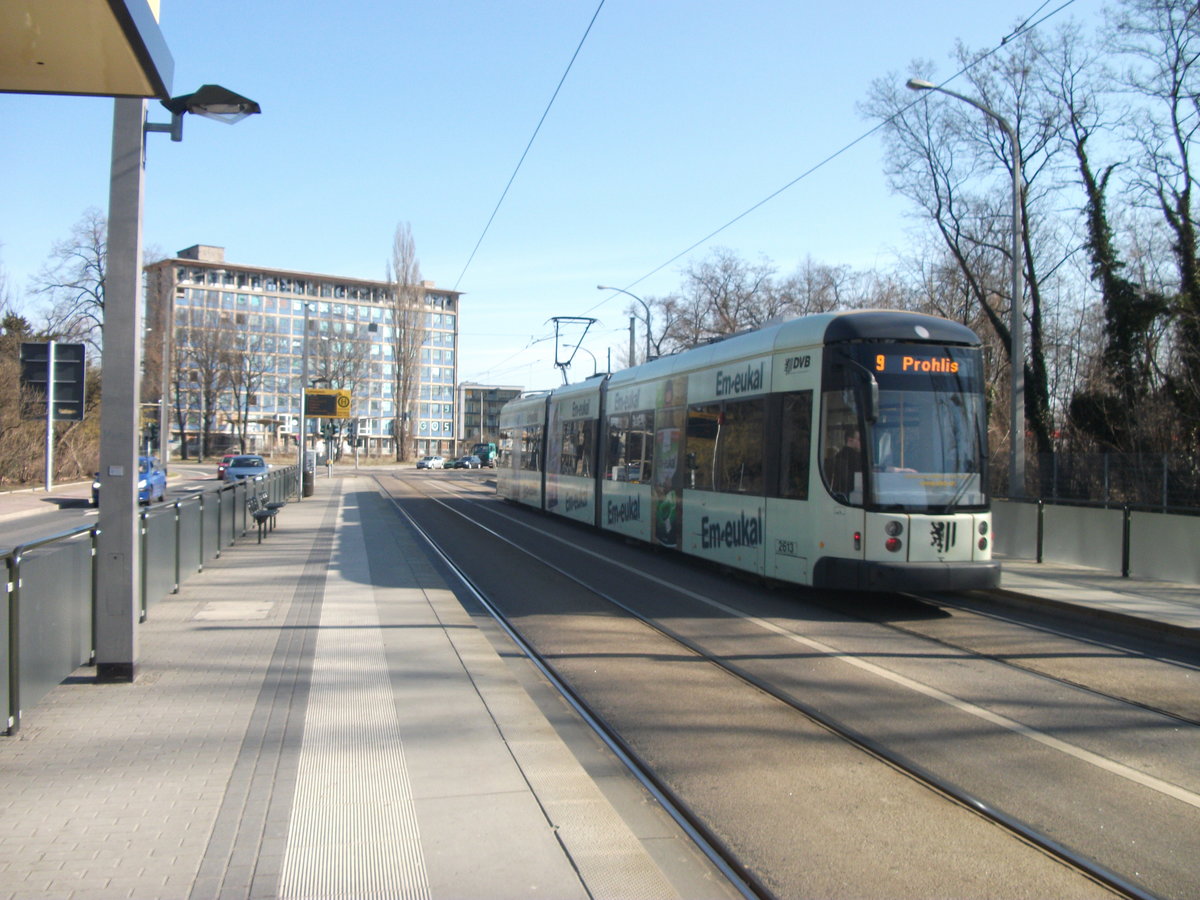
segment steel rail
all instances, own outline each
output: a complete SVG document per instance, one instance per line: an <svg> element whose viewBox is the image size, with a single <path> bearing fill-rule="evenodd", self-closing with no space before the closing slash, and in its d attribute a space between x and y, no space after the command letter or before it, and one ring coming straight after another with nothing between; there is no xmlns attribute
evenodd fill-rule
<svg viewBox="0 0 1200 900"><path fill-rule="evenodd" d="M916 780L935 792L983 817L1049 854L1105 887L1133 900L1160 900L1159 896L1094 859L1056 840L1036 827L988 803L961 786L813 707L731 662L716 657L691 641L650 620L623 602L588 584L556 564L538 556L506 537L455 509L441 497L425 495L457 516L616 607L660 634L721 668L745 683L780 701L812 722L899 772Z"/></svg>
<svg viewBox="0 0 1200 900"><path fill-rule="evenodd" d="M484 593L402 506L375 475L377 482L400 515L425 542L454 576L499 625L508 637L586 724L654 798L704 855L710 860L741 895L749 900L772 900L776 897L711 831L640 759L630 745L596 713L519 633ZM439 498L430 498L443 505Z"/></svg>
<svg viewBox="0 0 1200 900"><path fill-rule="evenodd" d="M1051 683L1061 685L1109 701L1166 718L1183 725L1200 727L1200 720L1147 703L1119 695L1058 675L1051 674L994 653L985 652L955 641L930 635L916 629L899 624L869 617L838 607L839 612L853 616L858 620L973 656ZM903 594L905 596L936 607L943 607L1020 628L1112 651L1128 657L1184 670L1200 671L1200 667L1189 663L1159 657L1106 642L1033 623L1020 621L985 610L959 605L940 598L926 597L914 594Z"/></svg>

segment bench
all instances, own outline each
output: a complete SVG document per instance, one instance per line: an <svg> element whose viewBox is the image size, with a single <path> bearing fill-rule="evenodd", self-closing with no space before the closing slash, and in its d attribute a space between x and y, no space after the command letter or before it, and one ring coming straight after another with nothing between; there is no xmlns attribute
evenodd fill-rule
<svg viewBox="0 0 1200 900"><path fill-rule="evenodd" d="M263 508L272 511L277 512L287 505L287 501L283 500L270 501L268 493L264 491L260 496L260 502ZM272 528L274 523L272 519Z"/></svg>
<svg viewBox="0 0 1200 900"><path fill-rule="evenodd" d="M258 495L251 495L247 501L247 513L253 518L258 530L258 540L260 544L268 529L274 527L274 521L279 508L268 508L264 503L263 497Z"/></svg>

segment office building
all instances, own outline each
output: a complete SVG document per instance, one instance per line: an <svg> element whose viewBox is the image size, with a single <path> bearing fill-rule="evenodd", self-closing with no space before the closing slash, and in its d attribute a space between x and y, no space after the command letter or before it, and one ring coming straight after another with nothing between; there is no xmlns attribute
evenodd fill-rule
<svg viewBox="0 0 1200 900"><path fill-rule="evenodd" d="M475 383L458 384L456 408L459 413L458 433L460 438L460 453L468 453L475 443L497 443L499 438L499 413L504 404L522 394L523 389L519 387L483 385Z"/></svg>
<svg viewBox="0 0 1200 900"><path fill-rule="evenodd" d="M147 324L143 400L160 403L166 385L166 403L161 412L173 447L183 440L192 457L204 442L207 456L233 446L245 452L294 453L302 383L306 371L310 388L350 389L359 447L370 456L394 457L397 425L407 433L408 457L453 453L457 445L456 396L460 292L440 289L428 280L420 285L410 320L417 323L413 381L407 405L400 397L398 354L404 358L404 316L396 311L394 284L385 282L230 263L221 247L197 245L147 267ZM310 421L308 446L316 447L323 420ZM340 421L342 445L347 446L347 421Z"/></svg>

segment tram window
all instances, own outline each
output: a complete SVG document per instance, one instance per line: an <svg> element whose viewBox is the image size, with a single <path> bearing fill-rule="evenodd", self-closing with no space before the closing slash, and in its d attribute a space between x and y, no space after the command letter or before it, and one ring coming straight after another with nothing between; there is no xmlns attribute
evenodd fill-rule
<svg viewBox="0 0 1200 900"><path fill-rule="evenodd" d="M782 399L782 411L779 480L778 496L788 499L807 500L809 488L813 401L812 390L784 395Z"/></svg>
<svg viewBox="0 0 1200 900"><path fill-rule="evenodd" d="M560 434L559 474L591 477L592 458L594 451L594 442L595 424L593 420L576 420L563 422Z"/></svg>
<svg viewBox="0 0 1200 900"><path fill-rule="evenodd" d="M615 481L624 480L624 462L628 427L627 416L610 416L607 421L604 459L603 464L606 468L605 477Z"/></svg>
<svg viewBox="0 0 1200 900"><path fill-rule="evenodd" d="M615 481L648 482L650 477L650 465L653 446L651 436L652 432L653 412L614 415L608 418L608 439L605 463L607 467L606 477Z"/></svg>
<svg viewBox="0 0 1200 900"><path fill-rule="evenodd" d="M512 453L513 439L513 435L511 431L504 430L499 433L499 449L498 454L497 467L501 469L511 469L513 465Z"/></svg>
<svg viewBox="0 0 1200 900"><path fill-rule="evenodd" d="M541 434L542 430L540 426L536 426L523 431L521 437L522 444L521 449L521 469L533 471L540 471L540 454Z"/></svg>
<svg viewBox="0 0 1200 900"><path fill-rule="evenodd" d="M653 447L653 412L633 413L627 444L627 457L629 473L629 480L645 482L649 482Z"/></svg>
<svg viewBox="0 0 1200 900"><path fill-rule="evenodd" d="M715 490L716 472L715 456L720 425L721 409L720 404L709 405L689 408L686 433L685 476L685 486L691 489L711 491Z"/></svg>
<svg viewBox="0 0 1200 900"><path fill-rule="evenodd" d="M687 432L685 485L691 489L743 494L761 495L763 491L763 440L765 402L761 399L696 406L689 410Z"/></svg>

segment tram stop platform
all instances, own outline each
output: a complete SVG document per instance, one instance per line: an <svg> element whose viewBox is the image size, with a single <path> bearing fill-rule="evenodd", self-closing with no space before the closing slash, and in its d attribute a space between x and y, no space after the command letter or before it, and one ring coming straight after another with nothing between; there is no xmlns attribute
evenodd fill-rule
<svg viewBox="0 0 1200 900"><path fill-rule="evenodd" d="M396 513L367 477L319 479L315 495L287 506L266 542L240 541L182 585L179 593L155 603L140 630L137 676L133 685L97 685L91 669L80 669L24 715L19 734L0 738L0 900L279 898L726 898L734 891L539 679L498 637L489 619L460 602L408 528L377 527ZM1178 636L1200 637L1200 587L1136 581L1089 570L1005 559L1002 593L1026 601L1086 606L1100 615L1129 617Z"/></svg>
<svg viewBox="0 0 1200 900"><path fill-rule="evenodd" d="M150 898L500 898L731 897L732 891L641 788L579 727L570 747L550 720L574 721L563 702L489 639L483 617L472 616L450 591L408 528L379 527L396 513L367 478L320 479L315 496L288 504L265 542L239 541L181 586L180 592L154 604L140 629L135 683L99 686L84 667L23 715L20 732L0 739L0 900Z"/></svg>

